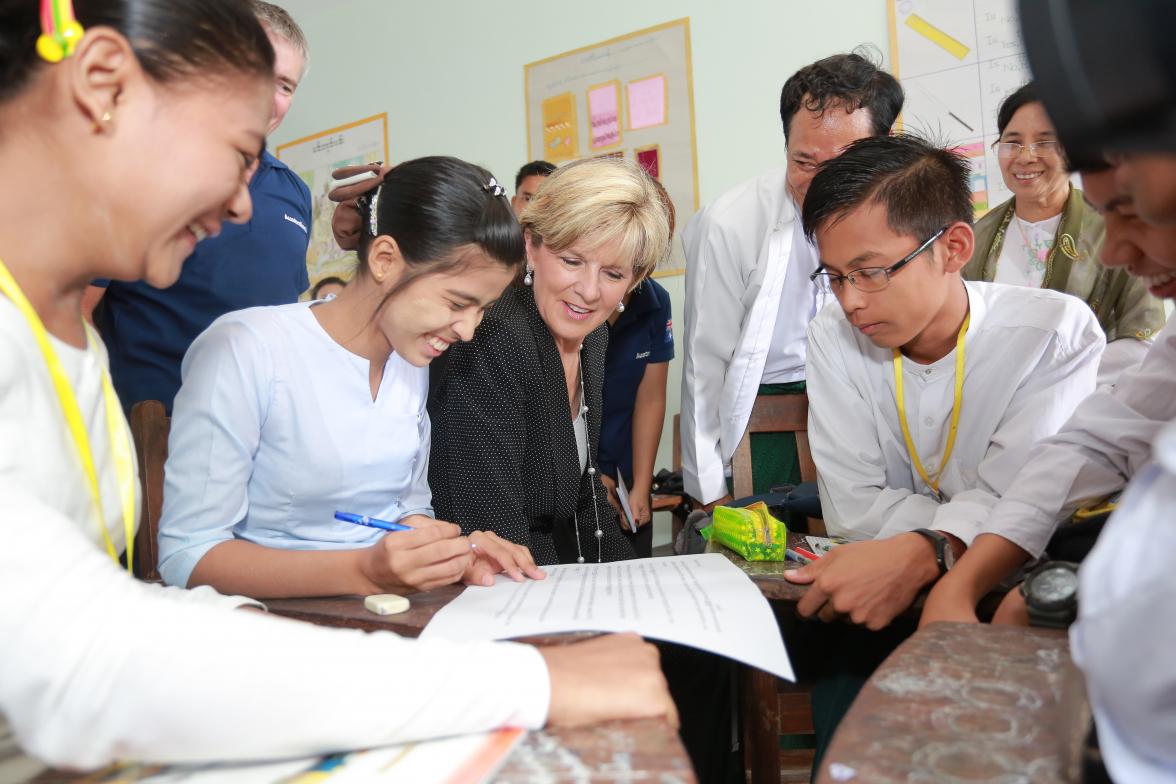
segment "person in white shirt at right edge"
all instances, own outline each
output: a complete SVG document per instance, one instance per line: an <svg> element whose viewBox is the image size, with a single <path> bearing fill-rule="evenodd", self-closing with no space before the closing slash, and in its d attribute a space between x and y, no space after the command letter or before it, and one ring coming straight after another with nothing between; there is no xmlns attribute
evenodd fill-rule
<svg viewBox="0 0 1176 784"><path fill-rule="evenodd" d="M734 187L697 213L683 230L682 239L687 260L683 374L681 404L682 471L685 491L708 509L731 500L728 478L730 460L744 433L757 394L797 394L804 391L806 328L825 301L823 292L808 280L818 261L816 250L800 229L800 206L817 167L856 139L887 134L903 106L903 92L897 80L862 55L836 54L806 66L787 79L781 92L780 109L787 150L787 165ZM758 434L751 439L756 493L777 485L801 482L793 434Z"/></svg>
<svg viewBox="0 0 1176 784"><path fill-rule="evenodd" d="M938 579L979 532L993 506L1022 469L1032 445L1057 431L1081 400L1093 391L1105 337L1090 309L1078 298L1052 291L961 280L960 271L974 251L969 165L961 156L908 134L860 140L823 166L809 187L803 214L805 234L817 239L823 267L812 277L825 281L839 302L824 309L810 324L807 371L810 393L809 432L827 530L856 541L837 548L815 563L786 575L792 582L812 584L797 611L829 621L841 616L870 629L881 629L911 604L920 589Z"/></svg>
<svg viewBox="0 0 1176 784"><path fill-rule="evenodd" d="M1101 389L1085 400L1059 433L1036 446L1024 471L990 515L973 547L929 594L920 618L920 627L938 621L977 622L976 605L985 594L1032 557L1042 556L1052 535L1078 507L1128 488L1079 570L1078 601L1047 615L1030 610L1020 589L1010 590L992 622L1063 627L1077 617L1070 630L1072 659L1083 671L1097 727L1101 755L1115 782L1173 781L1176 777L1176 713L1172 711L1176 682L1170 654L1176 644L1176 582L1173 569L1176 535L1171 516L1176 503L1176 323L1167 324L1140 366L1124 374L1113 389ZM1160 225L1143 221L1132 196L1118 189L1115 180L1124 167L1081 171L1087 198L1107 219L1102 264L1124 268L1147 283L1153 295L1176 300L1176 223ZM1057 566L1070 571L1074 564L1047 561L1033 571L1039 575Z"/></svg>

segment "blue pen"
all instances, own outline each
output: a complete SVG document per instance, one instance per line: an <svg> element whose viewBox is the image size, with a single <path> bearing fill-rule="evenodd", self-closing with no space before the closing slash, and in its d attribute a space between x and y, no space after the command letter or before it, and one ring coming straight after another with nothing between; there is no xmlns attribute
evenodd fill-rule
<svg viewBox="0 0 1176 784"><path fill-rule="evenodd" d="M791 548L786 548L786 559L795 561L804 565L812 563L817 559L810 557L807 553L801 554L803 553Z"/></svg>
<svg viewBox="0 0 1176 784"><path fill-rule="evenodd" d="M341 521L364 526L381 529L387 531L405 531L414 530L411 526L370 517L365 515L336 511L334 515L335 519Z"/></svg>

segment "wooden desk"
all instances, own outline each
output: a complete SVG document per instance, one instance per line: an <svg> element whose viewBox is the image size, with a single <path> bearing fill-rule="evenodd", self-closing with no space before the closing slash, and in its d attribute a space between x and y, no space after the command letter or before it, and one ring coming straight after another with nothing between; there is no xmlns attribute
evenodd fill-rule
<svg viewBox="0 0 1176 784"><path fill-rule="evenodd" d="M786 683L770 673L745 665L739 665L740 710L745 767L749 771L751 784L776 783L783 781L807 781L812 762L812 752L808 750L781 752L779 740L783 728L785 734L807 734L812 732L811 713L806 687ZM794 613L796 603L808 590L807 586L792 584L783 578L784 572L801 567L796 562L752 562L713 540L707 543L706 552L722 554L748 575L773 606L777 616ZM804 545L804 534L788 532L788 546Z"/></svg>
<svg viewBox="0 0 1176 784"><path fill-rule="evenodd" d="M1068 637L1061 631L939 622L919 631L894 651L869 680L837 730L819 773L818 782L894 782L927 781L1062 782L1070 780L1066 771L1075 747L1081 744L1082 729L1064 728L1063 719L1077 710L1063 705L1069 656Z"/></svg>
<svg viewBox="0 0 1176 784"><path fill-rule="evenodd" d="M768 782L775 784L781 780L782 764L791 764L796 774L804 764L805 755L801 753L780 752L778 744L782 726L786 733L811 733L811 727L806 685L788 685L774 676L754 668L740 666L741 708L745 761L753 783ZM793 584L784 579L783 574L802 565L792 562L750 562L718 543L710 541L706 551L721 553L747 574L773 606L782 625L786 625L785 616L795 612L795 605L808 590L807 586ZM1007 590L1005 586L984 599L977 610L981 618L989 619ZM918 619L926 594L922 592L901 616ZM804 544L804 536L790 531L788 541L790 547Z"/></svg>
<svg viewBox="0 0 1176 784"><path fill-rule="evenodd" d="M794 562L782 562L766 561L762 562L748 561L739 554L712 540L707 543L706 553L721 553L742 570L757 586L769 601L795 604L807 591L807 586L796 585L787 581L783 576L784 572L799 568L802 565ZM805 546L803 534L788 532L788 547L799 545Z"/></svg>
<svg viewBox="0 0 1176 784"><path fill-rule="evenodd" d="M604 723L577 729L553 728L530 733L511 756L494 781L508 784L514 782L617 782L648 781L666 784L683 784L696 781L689 758L676 732L659 719ZM343 597L273 600L265 602L271 613L324 626L390 631L416 638L434 614L464 590L459 586L449 586L438 590L410 595L411 609L405 613L393 616L378 616L366 610L361 597ZM592 632L528 638L524 641L538 644L564 644L596 635Z"/></svg>

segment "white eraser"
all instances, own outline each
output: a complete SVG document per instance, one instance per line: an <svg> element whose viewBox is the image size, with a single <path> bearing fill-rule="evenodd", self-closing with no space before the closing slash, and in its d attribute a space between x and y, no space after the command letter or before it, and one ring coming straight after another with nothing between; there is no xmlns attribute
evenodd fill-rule
<svg viewBox="0 0 1176 784"><path fill-rule="evenodd" d="M371 612L383 616L397 614L407 611L410 606L409 600L405 597L393 594L378 594L365 597L364 602L365 608Z"/></svg>

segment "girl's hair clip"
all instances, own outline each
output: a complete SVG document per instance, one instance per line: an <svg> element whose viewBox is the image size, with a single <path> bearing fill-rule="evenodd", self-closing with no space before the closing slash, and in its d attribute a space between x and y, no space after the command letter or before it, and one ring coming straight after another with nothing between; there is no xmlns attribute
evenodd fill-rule
<svg viewBox="0 0 1176 784"><path fill-rule="evenodd" d="M373 238L378 236L378 200L382 184L381 182L371 193L368 203L369 215L369 227L370 233Z"/></svg>
<svg viewBox="0 0 1176 784"><path fill-rule="evenodd" d="M505 190L502 186L498 184L495 178L492 176L487 184L482 185L482 189L495 197L500 197L505 195Z"/></svg>
<svg viewBox="0 0 1176 784"><path fill-rule="evenodd" d="M72 0L42 0L40 17L42 32L36 42L36 51L41 58L50 63L58 63L73 54L85 31L75 18Z"/></svg>

